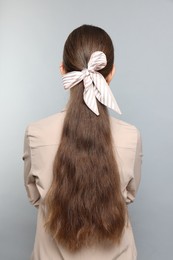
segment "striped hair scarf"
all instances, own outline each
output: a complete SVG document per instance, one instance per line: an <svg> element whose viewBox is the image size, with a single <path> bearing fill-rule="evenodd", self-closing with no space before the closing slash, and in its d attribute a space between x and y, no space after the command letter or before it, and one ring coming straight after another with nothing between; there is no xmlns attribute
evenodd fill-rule
<svg viewBox="0 0 173 260"><path fill-rule="evenodd" d="M67 73L62 76L63 84L65 89L69 89L76 85L83 80L84 84L84 88L83 97L85 103L88 107L91 110L97 115L99 115L96 99L103 104L108 107L112 109L118 113L121 114L120 108L119 107L114 97L108 84L102 74L98 72L98 71L102 69L106 66L107 62L106 56L103 52L99 51L93 52L88 63L88 68L86 68L81 71L74 71Z"/></svg>

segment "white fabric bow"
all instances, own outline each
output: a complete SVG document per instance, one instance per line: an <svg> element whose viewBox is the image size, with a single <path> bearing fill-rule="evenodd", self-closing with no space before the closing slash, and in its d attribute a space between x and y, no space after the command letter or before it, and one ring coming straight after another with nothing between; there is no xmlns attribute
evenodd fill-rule
<svg viewBox="0 0 173 260"><path fill-rule="evenodd" d="M63 84L65 89L69 89L76 85L83 80L84 84L84 88L83 97L84 101L89 108L90 109L97 115L99 115L96 99L97 98L101 103L117 112L117 113L121 114L120 108L119 107L112 93L110 88L102 74L96 71L103 69L106 66L107 62L106 56L103 52L99 51L97 51L93 53L92 54L88 63L88 68L86 68L81 71L74 71L64 74L62 78L63 80Z"/></svg>

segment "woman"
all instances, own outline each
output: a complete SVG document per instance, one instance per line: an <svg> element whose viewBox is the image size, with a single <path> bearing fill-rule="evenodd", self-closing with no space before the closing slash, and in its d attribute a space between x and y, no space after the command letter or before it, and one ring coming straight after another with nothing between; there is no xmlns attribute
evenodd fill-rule
<svg viewBox="0 0 173 260"><path fill-rule="evenodd" d="M121 113L109 87L110 82L114 74L114 51L112 41L106 32L100 28L88 25L83 25L72 32L67 39L64 47L63 62L60 68L65 89L70 89L70 98L65 111L61 112L35 123L31 124L26 130L24 154L25 172L25 184L28 196L32 204L38 207L38 220L34 248L31 259L36 260L56 260L60 259L69 260L77 259L84 260L111 260L115 259L122 260L136 260L136 249L132 231L127 212L127 204L133 201L140 181L141 157L141 144L139 132L134 126L109 116L107 107L111 108L117 112Z"/></svg>

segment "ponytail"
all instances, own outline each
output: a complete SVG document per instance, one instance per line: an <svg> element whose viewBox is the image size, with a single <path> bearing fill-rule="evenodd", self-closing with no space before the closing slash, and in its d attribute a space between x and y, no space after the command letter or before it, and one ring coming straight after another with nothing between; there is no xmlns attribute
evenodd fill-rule
<svg viewBox="0 0 173 260"><path fill-rule="evenodd" d="M108 112L106 107L97 101L100 116L96 116L85 104L83 100L83 81L71 89L71 95L63 127L61 141L55 159L53 169L53 179L52 184L45 198L46 212L47 212L45 226L47 230L54 238L57 242L74 251L92 243L99 243L106 240L111 242L118 243L122 235L126 220L126 206L120 188L120 179L118 167L113 149L110 124Z"/></svg>

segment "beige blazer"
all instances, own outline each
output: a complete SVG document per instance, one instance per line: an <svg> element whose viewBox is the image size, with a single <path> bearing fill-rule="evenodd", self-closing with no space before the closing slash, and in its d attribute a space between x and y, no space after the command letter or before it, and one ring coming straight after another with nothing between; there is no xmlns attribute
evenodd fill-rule
<svg viewBox="0 0 173 260"><path fill-rule="evenodd" d="M63 123L66 112L64 111L39 121L28 126L26 132L25 136L24 153L23 157L24 161L24 178L27 194L31 203L38 208L38 215L36 233L34 247L31 258L33 260L117 260L136 260L137 258L136 249L130 222L125 229L120 245L107 246L94 245L89 248L84 248L76 253L70 253L67 249L56 243L49 234L45 232L43 218L43 204L42 202L50 186L52 179L52 167L54 159L60 140ZM110 116L112 135L113 133L114 145L114 149L118 163L121 180L121 187L122 193L127 204L134 201L140 180L141 166L141 156L142 156L140 135L138 130L133 126Z"/></svg>

